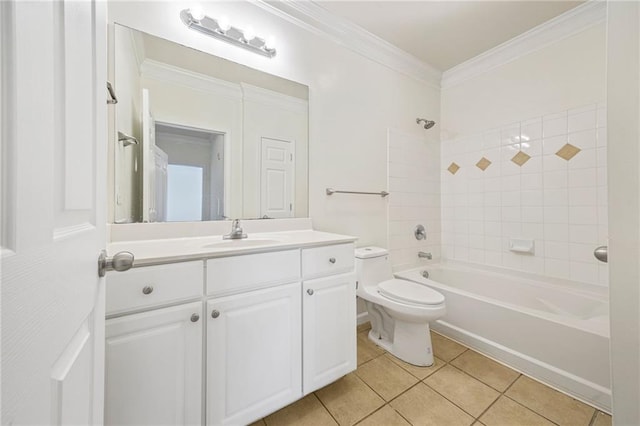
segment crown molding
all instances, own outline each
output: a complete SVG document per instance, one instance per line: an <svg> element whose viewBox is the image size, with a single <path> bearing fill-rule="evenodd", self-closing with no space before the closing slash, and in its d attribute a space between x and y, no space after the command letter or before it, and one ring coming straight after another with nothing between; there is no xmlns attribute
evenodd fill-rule
<svg viewBox="0 0 640 426"><path fill-rule="evenodd" d="M460 64L442 73L441 89L445 89L454 86L479 75L541 49L562 39L569 37L605 21L606 17L606 2L602 0L590 0L582 5L568 11L504 43Z"/></svg>
<svg viewBox="0 0 640 426"><path fill-rule="evenodd" d="M336 16L311 0L281 0L276 2L264 0L253 0L252 3L266 11L271 13L315 34L326 38L367 58L408 76L436 87L440 87L441 71L367 31L347 20Z"/></svg>
<svg viewBox="0 0 640 426"><path fill-rule="evenodd" d="M283 109L295 113L304 114L308 114L308 101L256 86L245 83L239 83L243 93L243 100L246 101L258 103L263 105Z"/></svg>
<svg viewBox="0 0 640 426"><path fill-rule="evenodd" d="M199 91L208 93L234 100L241 101L242 97L242 92L239 85L215 78L210 76L187 70L164 63L146 58L140 69L142 77L146 77L178 85Z"/></svg>

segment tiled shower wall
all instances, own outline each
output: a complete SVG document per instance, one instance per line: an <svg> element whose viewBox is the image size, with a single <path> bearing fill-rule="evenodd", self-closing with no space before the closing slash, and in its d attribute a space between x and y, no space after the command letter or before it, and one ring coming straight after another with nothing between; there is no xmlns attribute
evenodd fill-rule
<svg viewBox="0 0 640 426"><path fill-rule="evenodd" d="M437 130L424 130L431 133L421 137L392 130L388 130L388 176L389 200L388 245L394 270L400 270L417 266L427 261L418 257L418 251L430 252L435 260L440 258L441 237L440 216L440 175L439 170L440 146L437 140ZM414 237L414 228L421 223L426 229L427 239L419 241Z"/></svg>
<svg viewBox="0 0 640 426"><path fill-rule="evenodd" d="M496 129L490 129L468 137L442 141L441 149L442 233L442 258L509 268L548 276L604 285L608 284L608 268L593 257L595 246L607 244L606 125L606 108L604 104L597 104L528 119ZM518 253L510 251L510 239L530 239L534 241L534 253Z"/></svg>

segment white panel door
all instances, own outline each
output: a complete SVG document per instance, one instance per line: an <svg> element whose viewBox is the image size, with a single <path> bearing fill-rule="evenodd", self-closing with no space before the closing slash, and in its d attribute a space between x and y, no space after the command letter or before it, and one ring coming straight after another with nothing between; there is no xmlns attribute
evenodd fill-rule
<svg viewBox="0 0 640 426"><path fill-rule="evenodd" d="M332 382L354 370L357 365L356 354L356 281L354 273L348 273L303 282L303 391L305 395L318 389Z"/></svg>
<svg viewBox="0 0 640 426"><path fill-rule="evenodd" d="M2 280L2 424L100 424L103 418L104 308L104 280L97 276L97 259L106 239L106 3L99 1L79 1L64 0L39 2L5 1L0 3L0 30L2 146L1 244Z"/></svg>
<svg viewBox="0 0 640 426"><path fill-rule="evenodd" d="M156 201L156 187L155 156L156 147L155 138L155 120L151 112L150 101L150 97L148 89L142 89L142 169L142 222L157 222Z"/></svg>
<svg viewBox="0 0 640 426"><path fill-rule="evenodd" d="M209 301L207 309L207 425L231 425L248 424L298 399L301 395L301 315L300 282L277 287Z"/></svg>
<svg viewBox="0 0 640 426"><path fill-rule="evenodd" d="M105 425L196 425L202 423L202 382L203 378L202 349L202 301L131 315L108 320L106 324L106 375L105 398Z"/></svg>
<svg viewBox="0 0 640 426"><path fill-rule="evenodd" d="M293 196L294 180L294 143L262 137L261 142L261 209L260 213L261 217L278 218L294 217L295 212L293 208L294 204Z"/></svg>
<svg viewBox="0 0 640 426"><path fill-rule="evenodd" d="M607 134L609 242L610 306L613 413L614 425L640 425L640 217L640 83L638 79L640 72L640 4L636 2L609 1L607 13Z"/></svg>

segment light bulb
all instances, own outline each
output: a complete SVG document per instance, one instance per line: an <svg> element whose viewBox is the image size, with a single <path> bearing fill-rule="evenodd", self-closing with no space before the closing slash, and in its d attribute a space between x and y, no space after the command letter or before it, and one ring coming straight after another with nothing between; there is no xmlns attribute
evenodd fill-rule
<svg viewBox="0 0 640 426"><path fill-rule="evenodd" d="M200 6L197 5L189 9L190 14L193 19L197 21L201 21L205 16L204 12Z"/></svg>
<svg viewBox="0 0 640 426"><path fill-rule="evenodd" d="M273 50L275 49L276 41L276 37L272 35L268 36L265 43L265 48L269 50Z"/></svg>
<svg viewBox="0 0 640 426"><path fill-rule="evenodd" d="M255 37L255 32L253 28L254 27L249 26L244 32L243 35L244 39L248 42L254 39Z"/></svg>
<svg viewBox="0 0 640 426"><path fill-rule="evenodd" d="M222 15L218 20L218 26L221 31L225 32L229 30L231 26L229 18L225 15Z"/></svg>

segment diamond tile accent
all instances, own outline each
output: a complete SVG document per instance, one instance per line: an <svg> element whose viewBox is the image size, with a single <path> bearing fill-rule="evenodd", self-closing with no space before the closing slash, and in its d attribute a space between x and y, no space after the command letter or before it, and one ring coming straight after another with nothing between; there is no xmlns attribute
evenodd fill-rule
<svg viewBox="0 0 640 426"><path fill-rule="evenodd" d="M461 168L454 162L452 162L450 166L447 169L450 173L455 175L455 173Z"/></svg>
<svg viewBox="0 0 640 426"><path fill-rule="evenodd" d="M483 171L485 171L492 163L491 161L484 157L482 157L475 165Z"/></svg>
<svg viewBox="0 0 640 426"><path fill-rule="evenodd" d="M554 154L568 161L570 160L581 151L581 149L568 143L567 143Z"/></svg>
<svg viewBox="0 0 640 426"><path fill-rule="evenodd" d="M518 153L514 155L515 156L511 158L511 161L519 166L523 166L531 157L523 151L519 151Z"/></svg>

